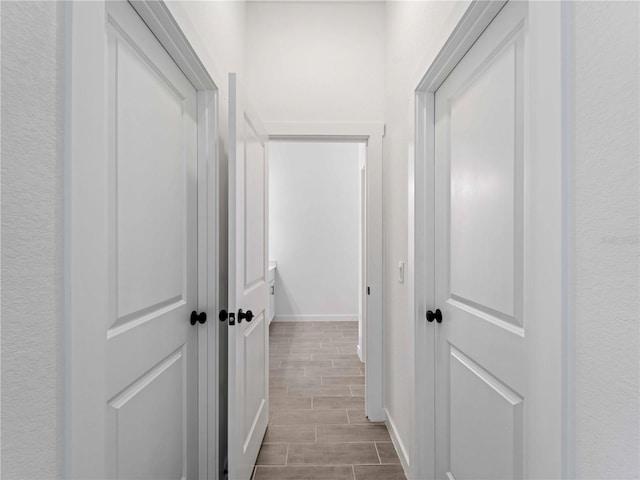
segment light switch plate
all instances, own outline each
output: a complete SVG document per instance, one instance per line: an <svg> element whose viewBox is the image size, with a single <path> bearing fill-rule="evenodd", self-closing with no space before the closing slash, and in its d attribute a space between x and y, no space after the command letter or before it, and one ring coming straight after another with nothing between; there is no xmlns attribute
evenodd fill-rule
<svg viewBox="0 0 640 480"><path fill-rule="evenodd" d="M400 261L398 264L398 280L400 284L403 284L404 282L404 261Z"/></svg>

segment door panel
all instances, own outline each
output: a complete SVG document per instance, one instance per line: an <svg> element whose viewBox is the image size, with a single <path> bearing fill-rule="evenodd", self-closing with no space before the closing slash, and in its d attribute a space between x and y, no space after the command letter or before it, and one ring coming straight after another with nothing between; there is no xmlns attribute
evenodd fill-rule
<svg viewBox="0 0 640 480"><path fill-rule="evenodd" d="M244 263L244 289L246 290L256 285L264 284L266 277L265 240L265 186L266 182L265 167L265 149L249 119L245 117L245 146L246 150L244 172Z"/></svg>
<svg viewBox="0 0 640 480"><path fill-rule="evenodd" d="M105 331L107 342L107 442L109 476L115 478L197 478L197 326L191 326L189 318L197 303L197 96L193 87L130 5L124 2L107 2L109 148L110 319Z"/></svg>
<svg viewBox="0 0 640 480"><path fill-rule="evenodd" d="M457 349L451 345L449 362L451 387L450 396L450 418L451 472L455 472L455 478L515 478L514 474L521 463L523 432L523 398ZM499 432L499 434L491 434L491 442L487 442L487 432ZM470 408L469 399L473 400L474 407Z"/></svg>
<svg viewBox="0 0 640 480"><path fill-rule="evenodd" d="M525 355L523 309L524 193L523 119L525 31L526 2L508 2L436 92L435 199L436 223L435 263L436 267L436 306L442 309L443 319L436 332L436 477L444 479L519 479L523 474Z"/></svg>
<svg viewBox="0 0 640 480"><path fill-rule="evenodd" d="M510 45L483 66L480 72L450 99L450 107L451 257L451 293L461 302L483 307L510 317L514 315L514 165L515 132L513 126L515 111L515 45ZM491 282L484 281L486 274L491 271Z"/></svg>
<svg viewBox="0 0 640 480"><path fill-rule="evenodd" d="M235 480L249 480L266 430L268 419L268 326L266 311L269 298L267 272L267 194L268 171L266 151L266 137L255 116L247 111L242 90L237 83L236 75L232 73L229 77L230 120L229 161L229 311L236 314L235 325L229 325L228 334L229 355L228 371L229 407L228 448L229 478ZM241 321L238 314L240 309L253 312L252 321Z"/></svg>

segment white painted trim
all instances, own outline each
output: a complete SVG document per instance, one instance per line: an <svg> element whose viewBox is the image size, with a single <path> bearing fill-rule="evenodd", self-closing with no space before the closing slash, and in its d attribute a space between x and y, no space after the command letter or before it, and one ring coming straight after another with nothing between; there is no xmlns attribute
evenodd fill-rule
<svg viewBox="0 0 640 480"><path fill-rule="evenodd" d="M525 258L525 319L527 348L535 355L529 358L527 375L529 392L524 443L534 446L525 462L525 478L561 478L564 464L570 464L568 444L563 444L567 427L563 413L564 396L567 392L562 382L574 382L573 378L563 376L571 372L565 365L569 321L563 300L568 298L566 246L565 213L568 207L565 189L571 165L564 149L567 131L564 127L564 83L562 61L565 54L563 39L567 20L562 14L561 2L542 2L530 1L528 16L529 40L529 62L525 69L526 89L525 111L529 111L525 128L525 159L531 186L526 194L530 205L536 205L527 212L529 229L535 234L529 237L530 249ZM531 392L544 394L533 397Z"/></svg>
<svg viewBox="0 0 640 480"><path fill-rule="evenodd" d="M574 185L575 120L573 116L575 112L573 89L575 81L574 77L575 47L574 43L575 35L575 2L562 2L561 9L562 75L562 106L563 180L562 184L563 194L562 202L563 206L563 249L562 256L565 262L562 266L563 276L563 329L563 410L562 414L563 420L563 478L572 479L577 478L576 434L576 361L574 291L575 282L572 265L575 265L575 253L570 240L575 238Z"/></svg>
<svg viewBox="0 0 640 480"><path fill-rule="evenodd" d="M106 5L104 1L90 2L69 2L65 8L68 87L66 108L65 197L65 294L66 317L64 473L67 478L106 478L108 470L105 448L106 428L105 389L104 378L86 366L105 364L105 337L103 328L107 323L108 302L107 207L104 193L107 188L107 118L106 85L107 46L106 41ZM217 203L218 125L218 89L164 3L142 0L131 4L198 91L198 307L212 318L218 317L218 216L217 208L207 208ZM218 419L217 322L198 327L199 362L199 477L215 479L218 475Z"/></svg>
<svg viewBox="0 0 640 480"><path fill-rule="evenodd" d="M494 0L486 2L479 1L471 2L460 20L416 87L416 92L434 92L447 77L497 14L507 2L507 0Z"/></svg>
<svg viewBox="0 0 640 480"><path fill-rule="evenodd" d="M346 321L351 322L357 322L358 318L357 314L347 314L345 315L275 315L273 322L334 322L338 321L342 322Z"/></svg>
<svg viewBox="0 0 640 480"><path fill-rule="evenodd" d="M383 190L382 185L382 160L383 152L382 139L385 129L383 124L372 123L352 124L328 123L263 123L270 140L346 141L366 141L367 201L367 284L370 288L371 294L367 296L367 319L365 361L367 367L365 373L365 413L371 421L384 421L383 403L384 399L384 335L383 312L383 239L382 220L383 216L382 201Z"/></svg>
<svg viewBox="0 0 640 480"><path fill-rule="evenodd" d="M385 418L385 424L390 435L394 447L399 458L406 477L410 480L414 479L419 480L423 478L411 476L410 462L406 447L399 434L395 424L386 407L384 410Z"/></svg>
<svg viewBox="0 0 640 480"><path fill-rule="evenodd" d="M197 91L209 90L218 90L210 74L201 61L193 47L180 28L164 1L135 0L130 3L192 84Z"/></svg>
<svg viewBox="0 0 640 480"><path fill-rule="evenodd" d="M107 168L106 41L106 13L104 2L70 2L65 4L66 12L68 86L65 126L67 139L65 201L65 293L67 299L66 326L65 424L65 474L68 478L89 479L106 478L107 471L105 446L106 432L106 394L105 379L87 366L105 364L105 327L108 323L109 304L105 293L109 288L108 278L107 211L106 195L108 174Z"/></svg>
<svg viewBox="0 0 640 480"><path fill-rule="evenodd" d="M357 345L356 351L357 355L360 360L360 361L364 363L363 360L362 349L360 345Z"/></svg>
<svg viewBox="0 0 640 480"><path fill-rule="evenodd" d="M336 137L349 137L364 138L384 135L384 124L374 123L303 123L269 122L264 125L271 140L278 139L277 137L283 137L286 139L293 137L307 137L313 140L317 141L319 136Z"/></svg>
<svg viewBox="0 0 640 480"><path fill-rule="evenodd" d="M525 444L532 445L525 460L525 478L560 478L571 470L572 436L565 431L573 424L562 416L570 407L564 397L570 393L573 376L567 349L571 342L566 337L571 331L564 299L568 294L566 232L562 224L567 218L567 196L564 190L569 182L568 151L563 150L568 134L562 94L567 81L563 76L561 59L569 53L565 44L568 17L561 15L561 4L531 1L528 5L529 62L525 74L527 88L525 106L527 116L525 153L530 175L534 175L534 187L527 194L536 208L526 212L530 230L538 233L533 243L536 247L527 265L525 283L525 318L530 319L527 324L527 343L532 355L528 363L529 392ZM433 214L434 206L432 195L425 192L433 192L434 138L434 94L438 88L506 2L501 0L494 2L472 2L436 58L418 83L415 94L415 156L409 170L409 238L410 290L409 309L414 327L415 371L422 374L415 376L415 416L416 424L412 454L415 459L410 478L431 479L434 475L435 459L434 414L434 373L433 350L435 338L423 321L427 307L433 307L433 252L434 238ZM533 396L539 391L547 392L543 398Z"/></svg>
<svg viewBox="0 0 640 480"><path fill-rule="evenodd" d="M219 407L219 364L218 360L219 330L217 319L220 306L218 278L220 256L218 210L218 150L219 127L218 120L218 90L208 89L198 91L198 277L198 307L200 312L206 312L209 320L206 324L198 326L198 366L199 378L198 382L199 422L199 479L218 479L219 465L218 451L219 439Z"/></svg>

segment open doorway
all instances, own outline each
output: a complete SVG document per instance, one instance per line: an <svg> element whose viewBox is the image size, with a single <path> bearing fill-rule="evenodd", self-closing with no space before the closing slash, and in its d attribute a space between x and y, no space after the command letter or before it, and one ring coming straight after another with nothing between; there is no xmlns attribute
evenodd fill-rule
<svg viewBox="0 0 640 480"><path fill-rule="evenodd" d="M387 427L367 411L369 363L365 351L367 288L367 139L349 139L289 138L269 143L269 248L273 279L270 333L270 416L269 425L257 462L255 478L353 478L368 478L379 473L404 475Z"/></svg>
<svg viewBox="0 0 640 480"><path fill-rule="evenodd" d="M271 264L275 279L272 318L277 322L358 322L358 332L362 332L364 291L366 287L364 248L364 217L366 200L362 193L366 179L366 152L364 142L358 141L271 141L269 148L269 248ZM362 337L359 333L356 346L361 361Z"/></svg>

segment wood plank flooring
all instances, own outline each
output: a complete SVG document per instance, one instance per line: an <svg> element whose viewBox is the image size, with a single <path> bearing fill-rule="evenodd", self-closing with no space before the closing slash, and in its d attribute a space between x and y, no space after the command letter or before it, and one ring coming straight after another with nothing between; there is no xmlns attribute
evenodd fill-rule
<svg viewBox="0 0 640 480"><path fill-rule="evenodd" d="M405 476L385 425L368 421L364 414L364 376L365 366L356 356L357 322L312 322L306 323L272 323L270 327L270 419L252 480L406 480Z"/></svg>

